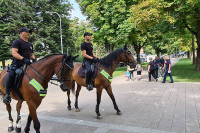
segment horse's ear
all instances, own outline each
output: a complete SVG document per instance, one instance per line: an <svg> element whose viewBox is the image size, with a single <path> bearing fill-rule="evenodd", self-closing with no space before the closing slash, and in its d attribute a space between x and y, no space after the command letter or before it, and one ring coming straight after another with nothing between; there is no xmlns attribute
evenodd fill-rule
<svg viewBox="0 0 200 133"><path fill-rule="evenodd" d="M127 51L128 50L127 45L126 43L125 46L123 48L124 51Z"/></svg>
<svg viewBox="0 0 200 133"><path fill-rule="evenodd" d="M75 55L77 56L72 57L73 61L74 60L80 55Z"/></svg>

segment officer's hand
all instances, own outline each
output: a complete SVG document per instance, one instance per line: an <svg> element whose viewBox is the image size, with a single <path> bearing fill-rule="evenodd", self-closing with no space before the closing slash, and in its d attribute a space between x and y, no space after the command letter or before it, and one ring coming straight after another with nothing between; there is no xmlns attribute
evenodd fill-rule
<svg viewBox="0 0 200 133"><path fill-rule="evenodd" d="M95 57L92 59L94 63L99 62L99 58L95 58Z"/></svg>
<svg viewBox="0 0 200 133"><path fill-rule="evenodd" d="M31 63L28 59L24 58L22 59L25 64L30 65Z"/></svg>

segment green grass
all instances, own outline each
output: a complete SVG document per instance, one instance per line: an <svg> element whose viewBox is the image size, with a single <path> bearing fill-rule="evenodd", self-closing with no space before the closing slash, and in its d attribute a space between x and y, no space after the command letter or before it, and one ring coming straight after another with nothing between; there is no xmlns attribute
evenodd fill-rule
<svg viewBox="0 0 200 133"><path fill-rule="evenodd" d="M192 61L189 59L184 59L186 58L179 60L179 62L173 66L172 71L172 76L175 82L200 82L200 71L195 71L195 67L196 66L192 65ZM169 81L170 81L168 76L167 79Z"/></svg>
<svg viewBox="0 0 200 133"><path fill-rule="evenodd" d="M113 74L113 78L116 77L120 76L121 75L125 74L125 73L127 69L126 65L125 67L116 68L116 69Z"/></svg>

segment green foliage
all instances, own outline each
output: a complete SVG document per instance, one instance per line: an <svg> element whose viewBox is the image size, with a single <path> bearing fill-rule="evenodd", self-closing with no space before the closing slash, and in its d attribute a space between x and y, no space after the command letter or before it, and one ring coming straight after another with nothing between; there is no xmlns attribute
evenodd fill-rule
<svg viewBox="0 0 200 133"><path fill-rule="evenodd" d="M128 34L131 30L131 26L130 28L128 21L127 23L127 19L129 16L129 10L131 1L121 0L111 0L99 1L77 0L77 1L80 5L83 13L87 16L90 21L96 28L95 37L94 41L96 41L98 45L100 45L105 44L106 50L107 52L107 49L110 53L112 51L114 47L118 47L123 45L126 43Z"/></svg>
<svg viewBox="0 0 200 133"><path fill-rule="evenodd" d="M71 7L67 0L53 0L55 1L49 0L14 0L16 1L10 0L3 0L0 6L0 27L3 27L0 32L4 33L3 39L6 45L11 44L13 40L19 38L19 29L23 27L34 30L30 37L29 41L34 44L35 53L37 57L43 56L52 53L61 53L60 36L60 25L59 16L55 14L50 15L44 12L51 11L56 12L62 16L62 21L63 43L64 51L66 54L68 46L73 46L71 35L71 32L68 31L70 22L66 17L70 15L69 14Z"/></svg>

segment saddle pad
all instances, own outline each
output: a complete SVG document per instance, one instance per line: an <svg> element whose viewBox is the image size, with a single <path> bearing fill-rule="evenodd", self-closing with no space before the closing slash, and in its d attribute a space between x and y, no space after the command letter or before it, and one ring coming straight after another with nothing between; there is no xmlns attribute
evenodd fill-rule
<svg viewBox="0 0 200 133"><path fill-rule="evenodd" d="M84 67L80 67L79 71L78 72L79 77L84 78L86 77L85 68ZM97 68L95 68L93 73L92 76L93 80L97 75L97 71L98 73Z"/></svg>

